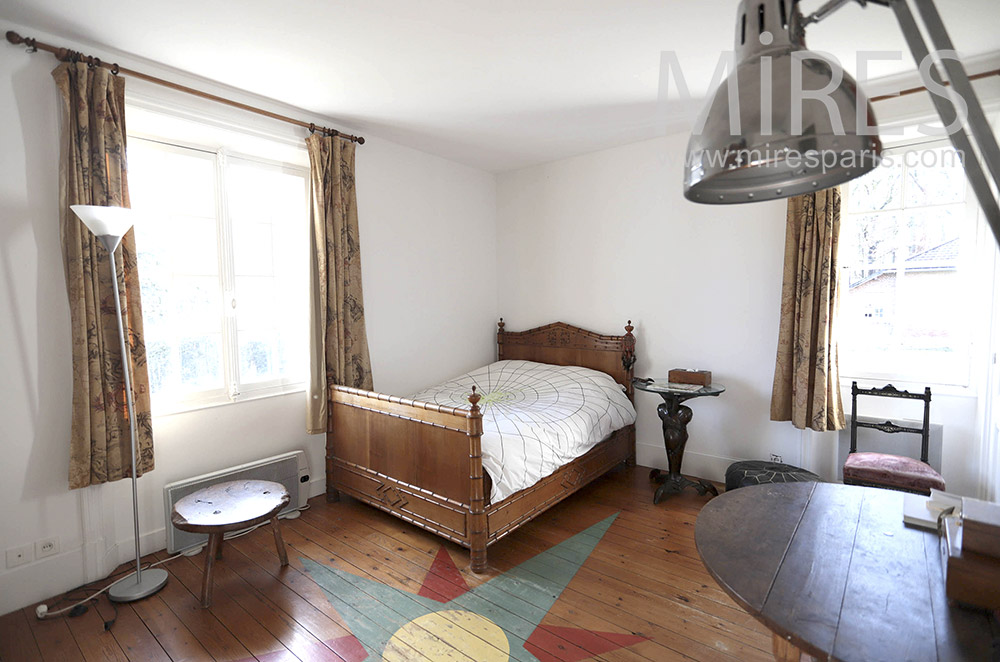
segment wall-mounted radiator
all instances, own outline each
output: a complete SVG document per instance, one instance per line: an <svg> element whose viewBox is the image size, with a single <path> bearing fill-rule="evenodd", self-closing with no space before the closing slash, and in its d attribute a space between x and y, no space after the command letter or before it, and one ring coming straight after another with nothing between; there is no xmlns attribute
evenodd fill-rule
<svg viewBox="0 0 1000 662"><path fill-rule="evenodd" d="M921 445L920 435L908 433L885 433L874 429L858 427L858 451L885 453L920 459ZM937 471L941 472L943 425L931 423L929 430L928 464ZM838 445L838 480L843 481L843 466L850 449L850 420L848 412L848 426L839 432ZM922 421L891 418L893 422L901 426L917 428L922 428ZM887 418L859 416L858 422L883 423Z"/></svg>
<svg viewBox="0 0 1000 662"><path fill-rule="evenodd" d="M245 479L267 480L281 483L288 491L291 497L289 504L278 516L288 516L306 506L308 497L310 476L306 454L302 451L294 451L272 457L168 484L164 488L164 497L166 521L167 552L172 554L206 544L208 535L179 531L171 524L171 514L175 503L182 498L198 490L217 483Z"/></svg>

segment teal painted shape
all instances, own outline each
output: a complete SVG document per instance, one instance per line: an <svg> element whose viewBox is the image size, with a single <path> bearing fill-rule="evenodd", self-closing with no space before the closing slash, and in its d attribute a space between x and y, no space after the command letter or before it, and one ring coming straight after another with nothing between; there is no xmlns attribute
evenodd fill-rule
<svg viewBox="0 0 1000 662"><path fill-rule="evenodd" d="M586 560L617 516L615 514L547 550L540 553L470 592L493 603L503 605L511 602L509 595L520 595L527 602L535 606L533 617L529 622L514 617L523 607L511 605L511 609L494 622L507 632L524 641L530 636ZM464 596L460 596L452 602L459 602Z"/></svg>
<svg viewBox="0 0 1000 662"><path fill-rule="evenodd" d="M488 618L505 632L509 641L511 658L519 662L537 662L537 658L523 647L525 643L579 570L616 518L616 513L485 583L476 587L444 604L300 557L306 570L324 591L331 604L346 621L351 631L371 656L380 655L397 630L415 618L440 611L462 609Z"/></svg>
<svg viewBox="0 0 1000 662"><path fill-rule="evenodd" d="M310 559L299 557L305 568L325 593L329 602L346 621L352 634L360 641L370 656L381 653L385 646L398 629L415 618L436 611L441 605L435 601L393 588L372 580L345 572L337 568L320 564Z"/></svg>

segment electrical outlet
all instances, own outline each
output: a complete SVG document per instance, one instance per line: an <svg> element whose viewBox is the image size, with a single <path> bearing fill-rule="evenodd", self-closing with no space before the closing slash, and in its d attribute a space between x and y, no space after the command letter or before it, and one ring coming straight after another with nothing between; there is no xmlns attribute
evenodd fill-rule
<svg viewBox="0 0 1000 662"><path fill-rule="evenodd" d="M6 568L12 568L25 564L33 560L33 556L34 548L32 544L29 544L18 547L12 548L6 550Z"/></svg>
<svg viewBox="0 0 1000 662"><path fill-rule="evenodd" d="M51 538L43 539L35 542L35 558L40 559L59 553L59 537L53 537Z"/></svg>
<svg viewBox="0 0 1000 662"><path fill-rule="evenodd" d="M770 459L772 462L781 463L783 462L782 457L781 455L776 454L773 453L770 455Z"/></svg>

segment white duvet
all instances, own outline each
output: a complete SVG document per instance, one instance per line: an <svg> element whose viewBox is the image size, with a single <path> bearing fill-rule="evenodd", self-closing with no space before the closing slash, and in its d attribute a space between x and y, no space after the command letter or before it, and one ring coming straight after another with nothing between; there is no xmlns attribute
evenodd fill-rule
<svg viewBox="0 0 1000 662"><path fill-rule="evenodd" d="M484 433L482 439L483 465L492 478L491 502L495 503L520 490L530 486L568 462L585 453L612 432L635 422L637 413L621 387L607 374L587 368L558 366L527 361L499 361L413 395L413 400L455 407L469 407L468 397L474 384L482 397L479 405L483 413Z"/></svg>

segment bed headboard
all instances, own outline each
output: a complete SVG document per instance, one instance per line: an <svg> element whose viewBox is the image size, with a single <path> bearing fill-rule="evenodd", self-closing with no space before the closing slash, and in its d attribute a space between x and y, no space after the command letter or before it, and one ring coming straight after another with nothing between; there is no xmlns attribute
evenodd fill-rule
<svg viewBox="0 0 1000 662"><path fill-rule="evenodd" d="M498 324L497 344L498 348L498 360L526 360L557 365L574 365L586 367L607 373L623 386L629 398L633 397L632 377L635 358L635 339L632 333L634 328L629 319L624 335L603 335L561 322L557 322L521 332L510 332L505 330L505 324L502 317Z"/></svg>

